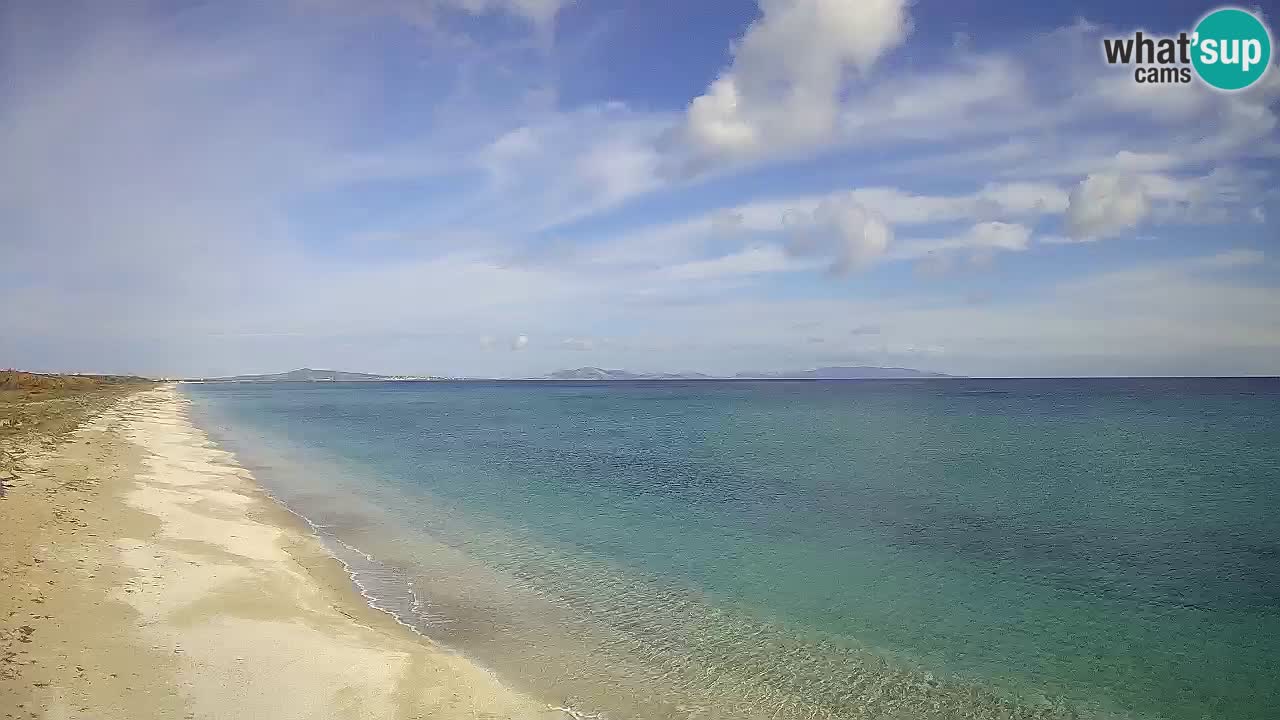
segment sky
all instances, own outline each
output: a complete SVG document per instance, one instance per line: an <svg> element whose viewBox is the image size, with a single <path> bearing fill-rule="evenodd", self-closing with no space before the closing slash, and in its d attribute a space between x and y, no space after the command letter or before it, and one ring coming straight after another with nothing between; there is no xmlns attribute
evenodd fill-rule
<svg viewBox="0 0 1280 720"><path fill-rule="evenodd" d="M1250 89L1226 94L1200 84L1148 86L1103 61L1101 38L1189 30L1212 3L841 0L322 0L138 2L0 2L0 365L39 370L208 376L314 367L397 374L516 377L581 366L718 373L841 365L901 366L975 376L1280 374L1280 74L1274 66ZM1250 7L1275 29L1277 8Z"/></svg>

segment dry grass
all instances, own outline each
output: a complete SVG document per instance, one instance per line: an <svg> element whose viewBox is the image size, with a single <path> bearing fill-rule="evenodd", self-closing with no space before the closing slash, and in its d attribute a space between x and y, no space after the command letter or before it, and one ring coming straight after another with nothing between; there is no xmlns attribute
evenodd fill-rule
<svg viewBox="0 0 1280 720"><path fill-rule="evenodd" d="M60 437L112 403L124 394L151 386L154 382L143 378L128 376L38 374L4 369L0 374L0 497L4 492L5 479L15 479L23 470L22 456L35 444L55 444Z"/></svg>
<svg viewBox="0 0 1280 720"><path fill-rule="evenodd" d="M9 369L0 371L0 392L32 392L37 393L52 392L81 391L116 385L125 385L152 382L144 378L133 376L107 375L70 375L33 373Z"/></svg>

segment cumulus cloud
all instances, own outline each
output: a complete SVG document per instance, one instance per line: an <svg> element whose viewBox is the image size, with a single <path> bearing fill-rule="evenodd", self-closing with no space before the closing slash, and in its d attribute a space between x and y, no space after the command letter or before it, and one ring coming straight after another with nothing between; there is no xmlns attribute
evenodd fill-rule
<svg viewBox="0 0 1280 720"><path fill-rule="evenodd" d="M1107 237L1137 226L1150 213L1150 200L1147 189L1141 180L1133 176L1106 174L1092 174L1081 181L1071 192L1066 215L1066 224L1068 235L1075 240L1089 240Z"/></svg>
<svg viewBox="0 0 1280 720"><path fill-rule="evenodd" d="M906 0L760 0L761 15L733 48L733 63L688 107L686 133L697 149L715 156L741 157L756 154L769 147L812 144L828 138L835 129L845 77L851 69L866 74L881 56L904 41L911 28Z"/></svg>
<svg viewBox="0 0 1280 720"><path fill-rule="evenodd" d="M795 212L788 215L789 233L788 252L798 257L814 257L823 259L832 273L841 274L866 267L884 255L893 239L893 230L881 215L850 199L824 199L811 213Z"/></svg>
<svg viewBox="0 0 1280 720"><path fill-rule="evenodd" d="M1174 174L1157 172L1095 173L1086 177L1072 191L1066 216L1066 236L1045 239L1051 243L1088 242L1113 236L1143 224L1221 224L1251 220L1258 223L1257 206L1249 204L1261 196L1270 176L1265 172L1221 166L1203 175Z"/></svg>
<svg viewBox="0 0 1280 720"><path fill-rule="evenodd" d="M987 183L974 192L951 195L924 195L893 187L870 187L821 195L762 201L716 210L622 236L595 249L592 256L596 262L634 266L647 260L663 267L666 277L686 280L827 268L838 273L868 266L876 260L916 260L930 253L949 253L956 250L1019 251L1027 248L1031 235L1031 222L1041 217L1061 214L1068 208L1068 192L1056 184L1044 182ZM968 221L967 230L942 238L901 237L903 227L948 224ZM736 241L746 244L741 250L705 257L702 253Z"/></svg>
<svg viewBox="0 0 1280 720"><path fill-rule="evenodd" d="M71 368L86 356L106 370L224 375L272 366L372 366L411 373L511 375L533 370L542 350L663 348L654 364L756 366L735 353L749 345L776 368L805 336L822 337L831 349L857 340L851 318L881 326L887 348L947 347L980 359L956 372L1045 371L1045 360L1122 343L1153 358L1171 341L1187 352L1254 352L1250 367L1275 372L1277 299L1271 276L1246 270L1259 254L1224 255L1198 269L1152 275L1137 288L1133 275L1029 308L1067 269L1021 262L1036 278L976 308L902 286L881 301L832 292L825 305L800 303L770 273L853 270L899 259L950 268L1029 249L1040 219L1061 214L1071 241L1105 238L1133 227L1266 219L1274 203L1274 159L1279 71L1246 93L1152 97L1168 114L1156 122L1116 84L1104 107L1082 91L1099 68L1095 29L1073 35L1088 58L1056 61L1055 83L1035 83L1033 45L1054 45L1030 31L1007 47L938 51L922 33L924 63L881 64L910 28L904 2L766 0L727 68L690 68L716 80L683 111L655 111L616 102L525 104L524 92L555 92L530 41L532 27L550 25L565 2L547 0L369 0L360 11L382 4L424 8L428 21L497 38L504 48L428 48L414 32L369 33L283 6L261 6L268 23L240 25L197 3L179 13L102 11L77 18L41 3L0 4L0 61L15 78L0 103L0 215L8 222L0 244L0 343L16 363ZM642 206L621 207L645 193L669 190L691 149L705 161L761 157L798 162L777 172L734 177L732 162ZM421 93L383 93L388 68ZM589 327L613 327L619 342L578 338ZM218 33L193 32L203 13L216 14ZM795 317L822 318L821 329L796 333ZM285 37L268 31L282 20L307 21ZM399 63L427 52L462 63ZM853 171L876 187L838 186ZM638 229L637 217L667 221Z"/></svg>

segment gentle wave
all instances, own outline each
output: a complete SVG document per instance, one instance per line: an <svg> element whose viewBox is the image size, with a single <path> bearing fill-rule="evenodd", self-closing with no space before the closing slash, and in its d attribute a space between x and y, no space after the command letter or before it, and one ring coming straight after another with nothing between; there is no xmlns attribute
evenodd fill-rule
<svg viewBox="0 0 1280 720"><path fill-rule="evenodd" d="M357 389L235 390L256 408L233 421L265 446L285 445L260 476L322 538L369 603L424 636L476 658L515 687L577 717L669 719L756 718L966 718L1195 718L1197 709L1228 698L1241 718L1265 717L1263 697L1243 695L1256 673L1274 653L1249 638L1268 636L1265 552L1269 514L1252 510L1265 495L1271 399L1240 415L1236 434L1217 433L1209 454L1189 452L1203 431L1201 405L1226 400L1088 391L1000 386L887 392L850 388L729 388L671 398L647 389L429 388L370 395ZM1212 667L1193 645L1199 631L1219 643ZM1213 567L1229 568L1239 583L1214 582ZM428 391L434 404L426 416L413 398ZM1239 528L1242 517L1253 536L1213 534ZM1211 673L1181 665L1190 656Z"/></svg>
<svg viewBox="0 0 1280 720"><path fill-rule="evenodd" d="M815 718L991 718L1026 719L1079 718L1079 713L1060 702L1045 701L1032 706L1005 699L996 692L974 685L963 685L894 666L868 651L798 639L786 630L712 608L705 601L675 587L656 589L644 582L602 570L598 563L585 562L560 565L554 581L530 572L516 572L512 578L530 584L539 597L580 618L600 622L608 637L582 649L599 663L632 666L630 684L670 689L672 698L648 703L668 706L674 717ZM449 617L422 611L428 604L406 571L396 570L275 498L281 505L306 522L337 558L370 606L388 614L400 624L435 642L431 629L445 629L454 621ZM608 718L608 713L549 703L551 708L581 719Z"/></svg>

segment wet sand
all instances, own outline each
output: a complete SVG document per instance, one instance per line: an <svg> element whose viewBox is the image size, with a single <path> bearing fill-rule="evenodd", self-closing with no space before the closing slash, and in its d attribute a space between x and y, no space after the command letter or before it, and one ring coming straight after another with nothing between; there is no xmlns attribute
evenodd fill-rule
<svg viewBox="0 0 1280 720"><path fill-rule="evenodd" d="M18 450L22 472L8 480L0 511L0 718L559 718L561 713L504 686L488 671L418 635L364 603L341 564L331 557L303 522L270 499L230 454L216 447L187 417L186 402L172 385L131 394L61 438L26 438Z"/></svg>

